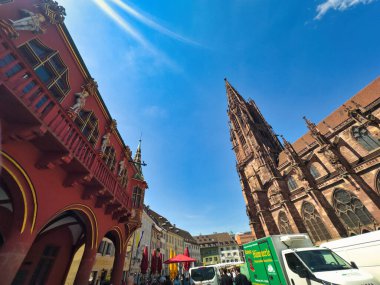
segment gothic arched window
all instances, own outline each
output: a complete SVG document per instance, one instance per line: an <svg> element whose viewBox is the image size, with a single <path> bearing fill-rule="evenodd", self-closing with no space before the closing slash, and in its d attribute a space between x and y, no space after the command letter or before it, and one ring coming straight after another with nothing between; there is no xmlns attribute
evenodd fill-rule
<svg viewBox="0 0 380 285"><path fill-rule="evenodd" d="M316 179L320 177L321 176L320 173L317 168L315 164L312 164L310 167L310 172L314 179Z"/></svg>
<svg viewBox="0 0 380 285"><path fill-rule="evenodd" d="M319 214L315 208L315 206L309 202L304 202L301 209L302 213L302 216L304 220L306 227L311 238L314 242L327 240L331 239L331 236L324 224Z"/></svg>
<svg viewBox="0 0 380 285"><path fill-rule="evenodd" d="M99 135L98 124L98 120L95 115L92 111L89 111L81 110L75 120L76 124L90 143L91 145L95 146L97 142Z"/></svg>
<svg viewBox="0 0 380 285"><path fill-rule="evenodd" d="M103 160L110 169L112 171L115 169L116 159L115 149L111 146L107 146L109 147L106 147L102 157L103 159Z"/></svg>
<svg viewBox="0 0 380 285"><path fill-rule="evenodd" d="M357 127L356 126L352 128L352 133L353 137L357 140L360 145L364 147L367 151L371 151L380 147L380 141L369 133L367 128L363 126Z"/></svg>
<svg viewBox="0 0 380 285"><path fill-rule="evenodd" d="M281 211L279 214L278 218L278 222L279 228L281 234L289 234L293 233L292 229L289 222L288 218L285 212Z"/></svg>
<svg viewBox="0 0 380 285"><path fill-rule="evenodd" d="M59 55L58 51L51 49L44 45L37 39L34 39L22 45L19 49L26 58L32 66L36 74L51 92L54 97L60 102L66 96L70 89L68 78L68 69Z"/></svg>
<svg viewBox="0 0 380 285"><path fill-rule="evenodd" d="M141 203L142 197L142 191L139 187L135 187L133 191L132 199L133 205L133 207L138 208L139 208Z"/></svg>
<svg viewBox="0 0 380 285"><path fill-rule="evenodd" d="M373 224L374 219L367 209L359 199L354 194L342 189L339 189L334 192L333 197L333 204L336 212L338 216L344 223L349 229L358 229L362 226Z"/></svg>
<svg viewBox="0 0 380 285"><path fill-rule="evenodd" d="M292 191L298 188L298 186L293 176L290 176L287 181L288 186L290 190L291 191Z"/></svg>

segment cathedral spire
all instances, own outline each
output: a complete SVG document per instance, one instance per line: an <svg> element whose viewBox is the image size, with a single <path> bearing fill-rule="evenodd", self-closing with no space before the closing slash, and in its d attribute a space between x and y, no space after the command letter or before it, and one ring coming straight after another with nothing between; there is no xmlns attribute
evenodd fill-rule
<svg viewBox="0 0 380 285"><path fill-rule="evenodd" d="M279 153L283 150L282 146L276 135L271 127L266 121L254 101L251 99L247 102L232 85L225 79L226 88L228 103L228 114L231 126L230 133L232 144L237 157L238 164L244 162L248 159L253 157L261 159L263 163L271 167L277 165Z"/></svg>
<svg viewBox="0 0 380 285"><path fill-rule="evenodd" d="M324 145L329 144L329 142L327 138L320 132L315 123L312 122L304 116L303 118L305 121L307 126L310 131L312 136L315 138L319 145Z"/></svg>
<svg viewBox="0 0 380 285"><path fill-rule="evenodd" d="M229 107L232 108L238 103L245 103L245 101L243 98L237 91L229 82L226 77L225 79L224 77L225 82L227 95L228 103Z"/></svg>

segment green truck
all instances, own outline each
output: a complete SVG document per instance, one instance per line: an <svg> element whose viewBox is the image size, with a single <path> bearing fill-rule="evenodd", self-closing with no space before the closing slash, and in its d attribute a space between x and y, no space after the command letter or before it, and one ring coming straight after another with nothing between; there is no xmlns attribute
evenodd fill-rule
<svg viewBox="0 0 380 285"><path fill-rule="evenodd" d="M329 285L380 285L370 274L361 271L356 268L354 264L350 264L335 253L328 249L315 247L307 234L290 234L288 235L278 235L270 236L253 241L244 245L243 246L248 273L252 285L318 285L322 284Z"/></svg>

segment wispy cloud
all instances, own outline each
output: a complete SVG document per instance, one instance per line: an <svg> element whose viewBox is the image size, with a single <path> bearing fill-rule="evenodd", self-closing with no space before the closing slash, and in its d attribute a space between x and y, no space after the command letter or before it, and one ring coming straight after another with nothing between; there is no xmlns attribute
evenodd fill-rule
<svg viewBox="0 0 380 285"><path fill-rule="evenodd" d="M154 106L148 106L148 107L144 109L143 113L147 116L155 118L163 118L167 116L167 114L166 110L158 106L152 105Z"/></svg>
<svg viewBox="0 0 380 285"><path fill-rule="evenodd" d="M109 5L103 0L93 0L94 3L105 13L114 21L129 35L138 43L142 46L155 58L155 62L159 62L164 64L168 66L174 70L180 70L176 63L174 62L164 54L155 48L145 37L128 22L116 11Z"/></svg>
<svg viewBox="0 0 380 285"><path fill-rule="evenodd" d="M318 20L322 18L330 9L341 11L343 11L351 7L355 6L359 4L369 4L377 0L327 0L323 3L318 5L316 9L317 13L317 14L314 19Z"/></svg>
<svg viewBox="0 0 380 285"><path fill-rule="evenodd" d="M126 32L133 38L138 42L145 47L150 48L150 45L144 37L127 22L113 9L103 0L94 0L95 4L96 4L112 19Z"/></svg>
<svg viewBox="0 0 380 285"><path fill-rule="evenodd" d="M138 20L144 24L161 33L179 41L186 43L195 45L199 45L198 43L179 34L170 30L167 28L159 24L151 19L152 17L148 15L145 15L141 12L122 1L120 0L111 0L131 16Z"/></svg>

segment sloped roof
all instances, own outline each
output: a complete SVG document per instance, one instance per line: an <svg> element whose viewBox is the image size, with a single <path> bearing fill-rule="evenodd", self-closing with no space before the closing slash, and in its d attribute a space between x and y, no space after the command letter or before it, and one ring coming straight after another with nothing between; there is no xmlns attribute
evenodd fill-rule
<svg viewBox="0 0 380 285"><path fill-rule="evenodd" d="M145 207L147 214L154 220L156 224L167 231L169 231L179 235L179 236L183 237L186 242L193 243L197 243L196 241L190 233L186 231L175 226L176 225L171 223L168 219L154 211L147 207Z"/></svg>
<svg viewBox="0 0 380 285"><path fill-rule="evenodd" d="M205 235L194 236L194 237L198 244L203 245L211 245L216 244L219 246L236 244L236 242L233 237L231 237L229 233L223 232L225 233L217 233Z"/></svg>
<svg viewBox="0 0 380 285"><path fill-rule="evenodd" d="M350 101L353 101L359 104L364 108L368 106L375 101L380 98L380 77L378 77L352 97L324 119L325 122L333 129L337 127L347 120L350 119L349 118L344 106L349 107L355 108L355 105ZM314 139L309 131L301 137L292 144L295 150L299 153L306 149L310 145L316 141ZM316 126L322 134L326 134L330 131L327 126L321 122ZM279 167L287 162L287 157L283 150L279 156Z"/></svg>

